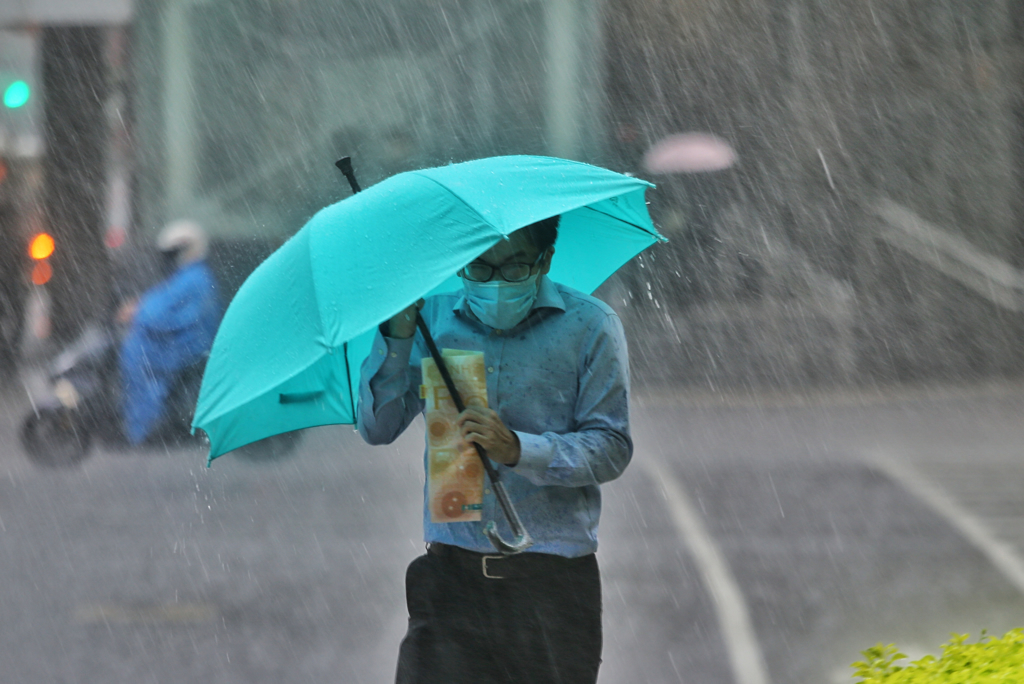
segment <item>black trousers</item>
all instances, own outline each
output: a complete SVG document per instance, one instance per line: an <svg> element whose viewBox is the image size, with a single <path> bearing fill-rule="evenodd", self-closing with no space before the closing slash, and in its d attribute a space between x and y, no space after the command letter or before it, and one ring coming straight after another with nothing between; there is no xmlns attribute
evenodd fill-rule
<svg viewBox="0 0 1024 684"><path fill-rule="evenodd" d="M595 684L602 648L600 575L595 555L572 560L543 554L521 554L515 566L499 561L490 563L488 575L512 575L502 580L485 577L482 555L442 545L433 545L427 554L414 560L407 569L406 587L409 616L408 631L400 647L396 684Z"/></svg>

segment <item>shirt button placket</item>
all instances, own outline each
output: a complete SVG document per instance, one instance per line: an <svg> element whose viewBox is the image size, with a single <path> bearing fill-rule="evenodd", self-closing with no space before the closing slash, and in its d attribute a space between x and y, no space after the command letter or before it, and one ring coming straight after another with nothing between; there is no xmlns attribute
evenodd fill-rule
<svg viewBox="0 0 1024 684"><path fill-rule="evenodd" d="M488 385L494 388L489 394L493 395L497 399L501 385L501 376L500 369L503 362L503 355L505 343L504 336L491 337L491 342L490 346L493 352L489 355L490 364L487 368L488 378ZM496 405L491 407L496 411L500 410L499 407Z"/></svg>

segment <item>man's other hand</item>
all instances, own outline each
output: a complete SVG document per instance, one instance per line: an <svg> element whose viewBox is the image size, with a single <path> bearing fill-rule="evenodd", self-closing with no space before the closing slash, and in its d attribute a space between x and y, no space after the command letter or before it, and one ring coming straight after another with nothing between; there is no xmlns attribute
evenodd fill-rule
<svg viewBox="0 0 1024 684"><path fill-rule="evenodd" d="M463 440L480 445L486 449L488 457L495 462L510 466L516 465L520 457L520 445L518 437L506 427L496 412L492 409L469 405L459 416L457 422Z"/></svg>
<svg viewBox="0 0 1024 684"><path fill-rule="evenodd" d="M116 315L116 322L120 324L128 324L133 320L137 312L138 306L138 298L133 298L121 304Z"/></svg>

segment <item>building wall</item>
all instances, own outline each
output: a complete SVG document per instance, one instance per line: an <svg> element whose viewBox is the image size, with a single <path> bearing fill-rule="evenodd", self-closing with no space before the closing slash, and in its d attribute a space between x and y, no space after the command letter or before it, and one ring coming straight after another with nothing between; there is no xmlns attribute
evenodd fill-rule
<svg viewBox="0 0 1024 684"><path fill-rule="evenodd" d="M145 0L138 6L138 60L141 176L138 196L140 222L146 231L177 215L189 213L207 223L216 234L287 237L317 210L350 192L332 162L349 154L364 187L402 170L503 153L545 153L590 160L603 139L596 131L602 119L600 25L595 3L570 0L444 0L440 2L345 0L306 0L301 3L230 0L191 2L184 0Z"/></svg>
<svg viewBox="0 0 1024 684"><path fill-rule="evenodd" d="M985 298L936 273L910 279L911 296L901 296L911 264L874 246L874 208L881 199L891 199L982 251L1017 267L1024 265L1022 197L1022 4L1017 0L976 3L965 0L842 0L824 3L807 0L636 0L609 5L609 93L613 151L620 164L640 170L643 151L665 134L693 130L717 133L736 147L740 162L732 170L699 176L661 176L652 208L657 221L674 242L647 263L652 296L635 298L640 319L656 322L664 335L680 317L695 326L734 310L733 320L816 309L832 321L819 329L846 329L849 334L802 334L804 359L815 358L822 346L842 349L823 381L951 377L1020 372L1020 360L1001 338L1018 326L1019 315L996 310ZM707 334L687 339L715 363L690 363L686 381L734 384L755 376L750 355L731 338L727 354L717 342L724 322ZM801 377L814 384L813 363L793 357L793 341L782 334L762 343L758 358L775 359L774 385ZM1000 324L976 327L978 316ZM831 290L838 295L822 303L820 293ZM852 343L853 366L842 361ZM772 325L755 326L763 335ZM814 276L797 277L810 267Z"/></svg>

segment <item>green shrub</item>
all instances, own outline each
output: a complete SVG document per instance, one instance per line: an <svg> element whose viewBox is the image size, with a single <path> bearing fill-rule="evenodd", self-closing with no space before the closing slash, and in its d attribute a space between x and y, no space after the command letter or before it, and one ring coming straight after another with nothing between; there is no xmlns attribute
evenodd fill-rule
<svg viewBox="0 0 1024 684"><path fill-rule="evenodd" d="M863 684L1024 684L1024 627L1009 631L1002 638L993 638L983 631L978 643L967 643L968 635L953 634L951 640L942 647L942 655L938 658L928 655L903 667L895 663L908 658L892 644L885 646L879 644L862 652L865 660L851 664L856 671L854 675Z"/></svg>

